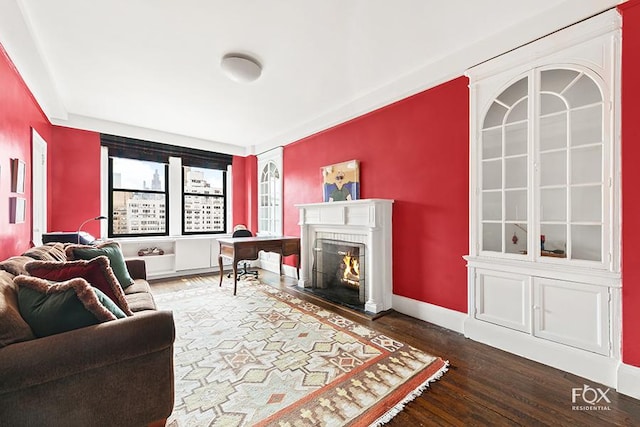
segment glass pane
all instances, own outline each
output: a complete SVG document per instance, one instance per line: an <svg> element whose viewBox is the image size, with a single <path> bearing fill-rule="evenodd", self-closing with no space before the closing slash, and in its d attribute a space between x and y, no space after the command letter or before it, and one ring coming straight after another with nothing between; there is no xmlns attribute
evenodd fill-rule
<svg viewBox="0 0 640 427"><path fill-rule="evenodd" d="M588 221L595 222L600 222L602 218L602 199L601 186L588 186L584 187L573 187L571 191L571 218L573 222L584 222Z"/></svg>
<svg viewBox="0 0 640 427"><path fill-rule="evenodd" d="M578 76L578 72L573 70L559 69L541 71L541 91L546 92L562 93L567 86Z"/></svg>
<svg viewBox="0 0 640 427"><path fill-rule="evenodd" d="M113 236L133 234L162 234L166 233L166 211L165 194L146 193L122 191L112 191L112 203L113 209L112 214Z"/></svg>
<svg viewBox="0 0 640 427"><path fill-rule="evenodd" d="M151 190L165 192L165 164L161 163L124 158L112 157L113 189L142 190Z"/></svg>
<svg viewBox="0 0 640 427"><path fill-rule="evenodd" d="M505 253L514 253L525 254L527 250L527 239L526 224L520 224L507 223L505 226Z"/></svg>
<svg viewBox="0 0 640 427"><path fill-rule="evenodd" d="M571 145L575 146L594 143L599 143L603 141L602 121L602 105L598 105L596 106L571 112Z"/></svg>
<svg viewBox="0 0 640 427"><path fill-rule="evenodd" d="M552 149L563 148L567 146L567 113L544 117L540 119L540 147L541 151L544 151Z"/></svg>
<svg viewBox="0 0 640 427"><path fill-rule="evenodd" d="M184 214L184 232L220 232L224 231L224 197L192 195L185 195L183 208Z"/></svg>
<svg viewBox="0 0 640 427"><path fill-rule="evenodd" d="M500 191L495 191L493 192L482 192L482 220L502 220L502 195Z"/></svg>
<svg viewBox="0 0 640 427"><path fill-rule="evenodd" d="M527 119L528 109L528 105L527 98L525 98L518 102L508 114L506 119L506 123L513 123L519 121L523 121Z"/></svg>
<svg viewBox="0 0 640 427"><path fill-rule="evenodd" d="M528 79L529 78L525 77L510 86L501 93L497 98L501 102L508 106L512 106L518 101L527 96L528 92Z"/></svg>
<svg viewBox="0 0 640 427"><path fill-rule="evenodd" d="M496 158L502 156L502 127L490 130L486 130L482 132L482 158L485 159Z"/></svg>
<svg viewBox="0 0 640 427"><path fill-rule="evenodd" d="M483 125L483 129L489 128L502 125L505 115L507 112L507 108L495 102L494 102L489 109L485 117Z"/></svg>
<svg viewBox="0 0 640 427"><path fill-rule="evenodd" d="M564 101L559 97L555 95L547 94L541 94L541 105L540 107L542 116L567 110L567 107Z"/></svg>
<svg viewBox="0 0 640 427"><path fill-rule="evenodd" d="M541 233L540 240L542 255L546 252L563 252L554 255L559 255L566 254L567 228L565 224L541 224Z"/></svg>
<svg viewBox="0 0 640 427"><path fill-rule="evenodd" d="M566 192L566 188L555 188L551 189L542 189L540 193L541 195L541 221L566 221L567 215L566 216L567 209Z"/></svg>
<svg viewBox="0 0 640 427"><path fill-rule="evenodd" d="M553 152L541 154L541 163L540 167L541 175L540 177L541 185L545 186L552 185L562 185L566 184L566 151L559 151L557 152Z"/></svg>
<svg viewBox="0 0 640 427"><path fill-rule="evenodd" d="M515 190L513 191L505 191L505 219L508 221L516 221L527 222L527 190Z"/></svg>
<svg viewBox="0 0 640 427"><path fill-rule="evenodd" d="M527 156L522 156L518 157L505 159L505 188L522 188L527 187Z"/></svg>
<svg viewBox="0 0 640 427"><path fill-rule="evenodd" d="M585 75L582 75L575 84L568 88L564 94L563 94L567 99L571 108L575 108L581 106L595 103L602 102L602 97L599 89L595 82L589 77Z"/></svg>
<svg viewBox="0 0 640 427"><path fill-rule="evenodd" d="M602 148L599 144L598 146L594 146L571 150L572 157L571 184L595 183L602 183Z"/></svg>
<svg viewBox="0 0 640 427"><path fill-rule="evenodd" d="M527 122L505 126L505 155L509 156L512 155L527 154Z"/></svg>
<svg viewBox="0 0 640 427"><path fill-rule="evenodd" d="M482 161L482 190L495 189L502 189L502 178L501 165L502 163L500 159L496 160L488 161Z"/></svg>
<svg viewBox="0 0 640 427"><path fill-rule="evenodd" d="M499 223L483 223L483 229L482 250L489 251L502 252L502 225Z"/></svg>
<svg viewBox="0 0 640 427"><path fill-rule="evenodd" d="M223 195L223 176L224 172L220 170L184 166L184 193L208 195Z"/></svg>
<svg viewBox="0 0 640 427"><path fill-rule="evenodd" d="M572 233L572 243L571 247L572 253L572 259L576 259L596 261L602 261L601 248L601 225L573 225L571 229Z"/></svg>

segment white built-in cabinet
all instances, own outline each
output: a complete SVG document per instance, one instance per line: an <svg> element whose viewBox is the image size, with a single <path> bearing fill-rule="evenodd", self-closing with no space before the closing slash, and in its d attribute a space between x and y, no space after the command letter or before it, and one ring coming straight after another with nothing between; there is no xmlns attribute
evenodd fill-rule
<svg viewBox="0 0 640 427"><path fill-rule="evenodd" d="M141 259L145 261L148 279L154 279L191 274L208 273L218 271L219 244L216 238L229 237L229 234L214 236L148 237L117 239L121 246L123 254L126 259ZM139 249L159 248L162 252L162 256L158 254L138 256ZM227 260L223 260L226 267L231 265Z"/></svg>
<svg viewBox="0 0 640 427"><path fill-rule="evenodd" d="M469 318L464 328L467 336L606 383L611 383L610 372L619 356L620 277L619 184L619 65L620 17L613 9L468 70L470 83L470 252L467 257L469 276ZM593 373L603 368L606 373Z"/></svg>

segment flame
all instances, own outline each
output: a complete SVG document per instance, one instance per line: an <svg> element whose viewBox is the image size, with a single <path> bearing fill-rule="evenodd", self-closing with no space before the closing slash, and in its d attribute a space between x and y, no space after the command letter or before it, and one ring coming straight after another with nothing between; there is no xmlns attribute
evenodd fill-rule
<svg viewBox="0 0 640 427"><path fill-rule="evenodd" d="M359 268L359 262L358 257L354 257L347 253L343 258L343 262L345 266L343 277L343 281L349 284L357 286L359 285L359 279L360 275Z"/></svg>

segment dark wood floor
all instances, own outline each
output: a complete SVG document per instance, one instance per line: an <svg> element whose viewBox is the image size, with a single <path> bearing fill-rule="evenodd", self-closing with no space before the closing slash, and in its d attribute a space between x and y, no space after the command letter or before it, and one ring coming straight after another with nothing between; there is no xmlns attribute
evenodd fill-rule
<svg viewBox="0 0 640 427"><path fill-rule="evenodd" d="M640 401L618 393L613 389L607 392L608 387L591 381L520 357L468 339L462 335L399 313L393 312L373 320L363 315L317 300L305 293L295 291L292 280L262 270L260 278L264 282L296 294L302 299L309 299L346 317L415 347L449 361L450 365L449 371L438 381L431 384L430 388L412 402L387 425L391 427L424 426L494 426L513 425L534 426L538 425L559 426L602 426L615 425L640 426ZM593 411L572 409L572 389L586 385L603 391L612 403L605 403L611 410ZM180 288L180 281L153 281L154 292L168 292Z"/></svg>

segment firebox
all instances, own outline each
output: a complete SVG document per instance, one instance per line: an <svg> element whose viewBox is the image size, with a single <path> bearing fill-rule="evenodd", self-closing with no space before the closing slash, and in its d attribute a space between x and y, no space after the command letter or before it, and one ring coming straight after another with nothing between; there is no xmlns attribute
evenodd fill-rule
<svg viewBox="0 0 640 427"><path fill-rule="evenodd" d="M315 239L312 275L312 293L330 301L358 309L363 310L366 299L365 272L365 245L360 243L321 238Z"/></svg>

